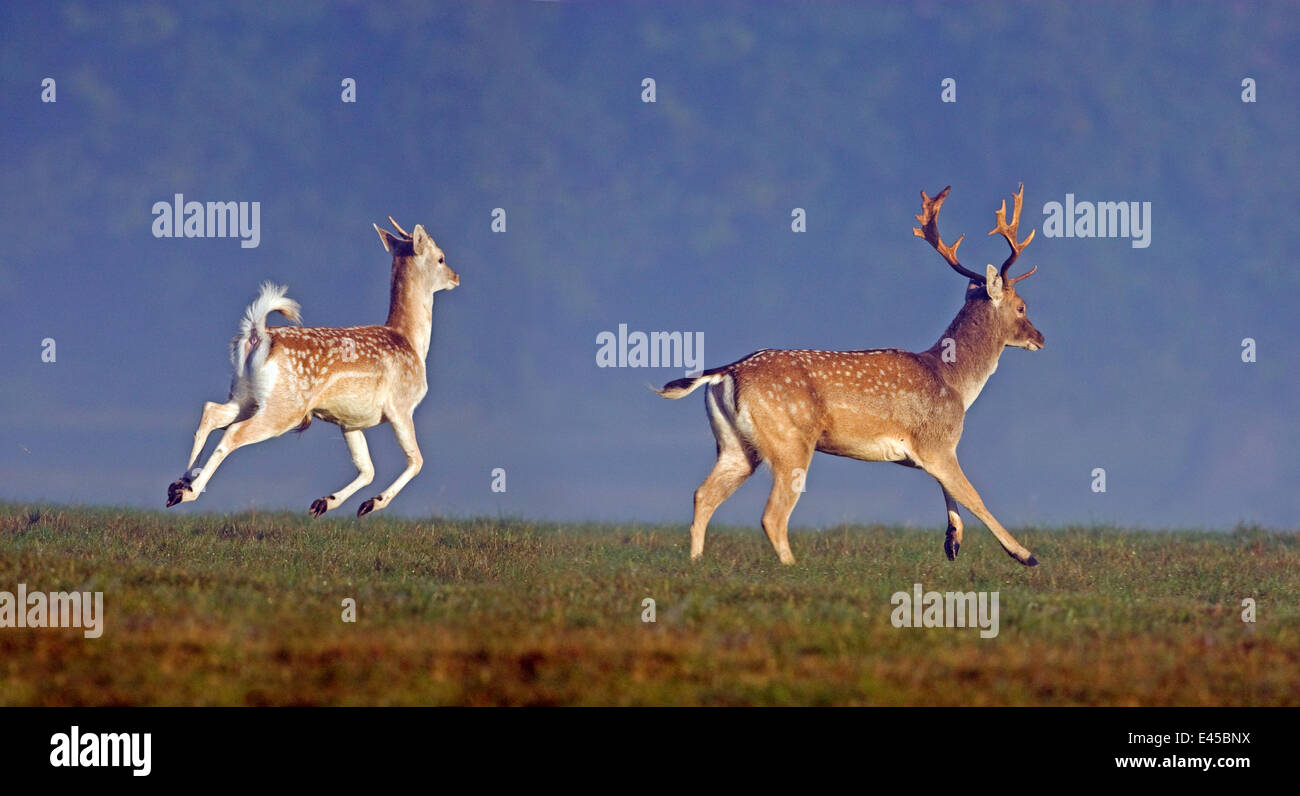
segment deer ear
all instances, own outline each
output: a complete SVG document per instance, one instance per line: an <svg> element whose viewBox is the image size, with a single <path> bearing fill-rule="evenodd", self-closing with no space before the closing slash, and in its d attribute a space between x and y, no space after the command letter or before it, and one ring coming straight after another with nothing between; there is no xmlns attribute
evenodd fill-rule
<svg viewBox="0 0 1300 796"><path fill-rule="evenodd" d="M985 288L989 297L996 306L1003 299L1003 281L997 268L989 263L986 268Z"/></svg>
<svg viewBox="0 0 1300 796"><path fill-rule="evenodd" d="M422 255L430 251L433 247L433 241L421 224L417 224L414 228L412 234L412 242L414 250L417 255Z"/></svg>
<svg viewBox="0 0 1300 796"><path fill-rule="evenodd" d="M395 253L395 244L399 241L396 237L387 231L381 228L376 224L372 224L379 236L382 244L387 252L391 253Z"/></svg>

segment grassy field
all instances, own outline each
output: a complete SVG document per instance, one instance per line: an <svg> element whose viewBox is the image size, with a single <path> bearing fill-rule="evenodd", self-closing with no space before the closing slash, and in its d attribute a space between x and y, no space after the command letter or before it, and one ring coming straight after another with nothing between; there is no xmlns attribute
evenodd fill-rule
<svg viewBox="0 0 1300 796"><path fill-rule="evenodd" d="M1034 570L1013 563L983 527L970 523L958 563L943 559L943 532L862 526L791 533L798 565L781 567L759 528L713 529L702 564L689 564L685 526L561 526L520 521L414 521L378 516L317 520L281 513L220 516L0 504L0 590L103 590L106 616L103 637L89 640L73 629L0 629L0 704L106 704L831 705L1300 705L1300 535L1248 529L1222 533L1131 532L1115 529L1011 529L1043 562ZM1000 592L1000 634L983 640L975 629L898 629L890 624L890 596L919 582L928 590ZM1241 621L1241 601L1250 596L1259 604L1256 625ZM343 598L357 600L357 622L341 621ZM642 599L656 600L656 623L642 622Z"/></svg>

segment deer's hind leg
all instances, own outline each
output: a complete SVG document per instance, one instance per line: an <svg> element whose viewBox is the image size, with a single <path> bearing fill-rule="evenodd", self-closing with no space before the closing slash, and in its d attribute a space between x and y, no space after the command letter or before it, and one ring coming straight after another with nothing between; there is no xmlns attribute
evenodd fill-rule
<svg viewBox="0 0 1300 796"><path fill-rule="evenodd" d="M191 483L175 482L169 490L169 505L175 505L171 502L173 497L180 498L174 502L187 502L197 499L216 470L228 455L238 448L278 436L301 425L302 415L298 414L290 418L264 410L231 424L207 460L198 476Z"/></svg>
<svg viewBox="0 0 1300 796"><path fill-rule="evenodd" d="M199 425L195 433L190 457L184 474L169 486L167 504L168 508L182 501L184 493L197 475L194 471L195 465L212 431L226 427L237 421L246 418L251 412L252 407L244 407L238 401L230 400L225 403L205 402Z"/></svg>
<svg viewBox="0 0 1300 796"><path fill-rule="evenodd" d="M694 493L694 514L690 530L691 540L691 560L702 557L707 526L718 506L728 498L755 471L756 463L746 453L730 447L724 448L719 444L718 458L712 470Z"/></svg>
<svg viewBox="0 0 1300 796"><path fill-rule="evenodd" d="M792 443L767 457L773 471L773 483L762 519L762 525L782 564L790 565L796 563L788 539L788 521L803 490L814 446Z"/></svg>
<svg viewBox="0 0 1300 796"><path fill-rule="evenodd" d="M246 410L237 402L232 400L221 405L214 402L205 402L200 424L194 435L194 442L187 469L193 468L199 457L211 432L217 429L225 428L234 422L243 419L251 414L252 406Z"/></svg>
<svg viewBox="0 0 1300 796"><path fill-rule="evenodd" d="M756 452L742 438L730 413L724 408L728 399L721 385L710 387L706 395L706 405L717 446L717 459L712 470L694 493L694 514L690 530L691 542L690 557L694 561L702 556L708 523L716 510L755 470L760 460Z"/></svg>

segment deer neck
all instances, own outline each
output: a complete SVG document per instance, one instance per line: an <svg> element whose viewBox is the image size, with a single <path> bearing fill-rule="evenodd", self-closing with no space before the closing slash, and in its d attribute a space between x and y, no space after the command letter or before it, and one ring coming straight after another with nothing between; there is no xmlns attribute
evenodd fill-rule
<svg viewBox="0 0 1300 796"><path fill-rule="evenodd" d="M995 372L1005 344L990 302L973 298L964 304L941 338L926 354L933 356L935 366L946 383L961 395L965 409L969 407L977 398L990 376Z"/></svg>
<svg viewBox="0 0 1300 796"><path fill-rule="evenodd" d="M433 293L407 259L394 259L390 300L390 311L385 325L397 331L406 337L422 358L426 358L430 345L432 322Z"/></svg>

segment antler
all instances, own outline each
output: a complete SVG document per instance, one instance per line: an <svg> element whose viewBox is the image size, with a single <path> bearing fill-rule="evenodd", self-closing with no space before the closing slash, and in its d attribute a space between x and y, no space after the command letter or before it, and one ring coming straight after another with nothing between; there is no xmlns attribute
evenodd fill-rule
<svg viewBox="0 0 1300 796"><path fill-rule="evenodd" d="M952 186L947 186L932 199L922 190L923 212L915 218L924 226L913 229L914 236L923 238L935 248L955 271L971 280L982 284L985 280L985 276L962 266L957 259L956 250L964 239L964 233L950 246L945 246L937 230L937 216Z"/></svg>
<svg viewBox="0 0 1300 796"><path fill-rule="evenodd" d="M1011 248L1011 254L1002 264L1000 272L1005 284L1011 285L1032 275L1036 271L1037 265L1022 275L1008 280L1007 275L1009 267L1015 262L1019 255L1033 240L1036 230L1032 230L1027 238L1022 242L1017 242L1018 228L1023 198L1023 183L1021 183L1018 192L1012 196L1014 200L1012 219L1010 223L1006 223L1006 215L1005 198L1002 202L1001 208L996 212L996 226L988 235L1000 234L1007 240Z"/></svg>
<svg viewBox="0 0 1300 796"><path fill-rule="evenodd" d="M409 240L411 239L411 235L404 230L390 215L388 219L393 226L400 235Z"/></svg>

